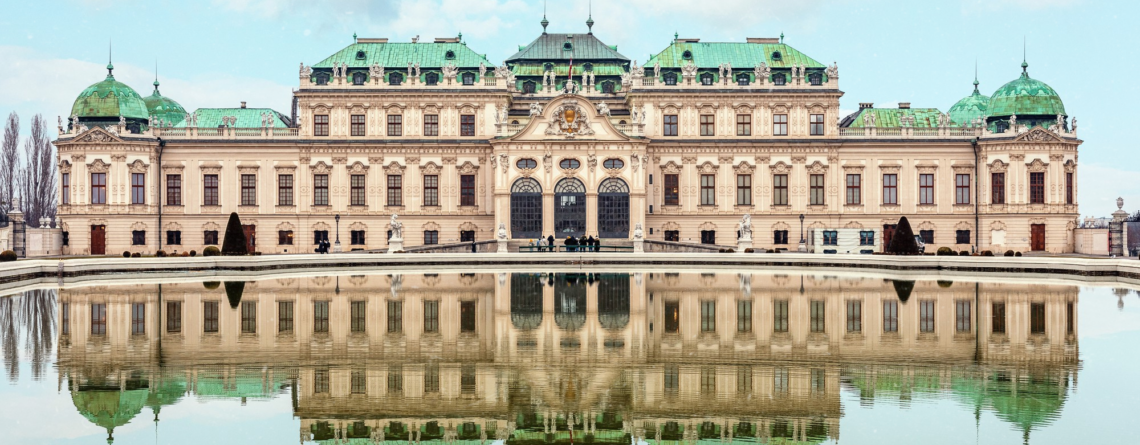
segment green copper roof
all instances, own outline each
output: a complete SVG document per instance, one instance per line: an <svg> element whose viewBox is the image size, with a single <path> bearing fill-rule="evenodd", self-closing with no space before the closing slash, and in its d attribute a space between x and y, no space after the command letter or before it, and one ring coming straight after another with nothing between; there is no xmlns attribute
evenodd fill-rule
<svg viewBox="0 0 1140 445"><path fill-rule="evenodd" d="M73 403L80 414L93 423L107 430L108 434L108 443L113 442L113 432L114 428L124 425L140 413L147 402L148 394L148 389L122 390L83 390L77 391L72 394Z"/></svg>
<svg viewBox="0 0 1140 445"><path fill-rule="evenodd" d="M288 127L282 114L269 108L201 108L191 113L197 118L197 128L215 128L222 125L222 118L226 116L233 116L237 118L234 128L262 128L261 118L263 113L269 113L274 117L274 128L283 128ZM182 121L175 127L186 127L186 122Z"/></svg>
<svg viewBox="0 0 1140 445"><path fill-rule="evenodd" d="M611 63L592 63L592 70L595 76L619 76L626 72L624 65ZM542 76L545 71L544 64L538 63L529 63L527 64L518 64L511 67L513 73L517 76ZM567 74L570 66L566 63L553 63L552 69L556 75L564 78ZM573 69L574 76L579 80L581 75L585 70L585 63L575 62Z"/></svg>
<svg viewBox="0 0 1140 445"><path fill-rule="evenodd" d="M151 95L143 99L148 111L148 115L159 118L166 122L170 122L176 124L182 121L187 113L185 109L177 102L172 99L161 95L158 88L160 82L154 81L155 89Z"/></svg>
<svg viewBox="0 0 1140 445"><path fill-rule="evenodd" d="M952 121L960 125L967 125L979 118L985 118L990 100L989 96L986 96L980 93L977 87L977 83L975 80L975 88L972 94L960 100L949 109L948 113Z"/></svg>
<svg viewBox="0 0 1140 445"><path fill-rule="evenodd" d="M612 60L628 62L628 58L619 53L616 46L608 46L591 34L548 34L544 33L529 44L521 48L518 52L506 59L508 65L523 61L545 61L570 60L571 56L579 63L589 60ZM569 42L571 50L565 47Z"/></svg>
<svg viewBox="0 0 1140 445"><path fill-rule="evenodd" d="M453 64L458 67L477 67L481 63L488 67L495 66L484 56L476 53L462 43L412 43L408 42L390 43L378 43L367 42L352 44L311 66L315 68L331 68L333 63L344 63L351 67L364 68L376 63L388 69L406 68L409 63L418 63L423 68L438 68L448 64ZM448 52L452 53L452 58L448 58Z"/></svg>
<svg viewBox="0 0 1140 445"><path fill-rule="evenodd" d="M103 81L93 84L80 93L73 105L71 114L84 118L100 117L107 118L115 118L122 116L126 118L143 119L148 117L147 106L141 96L130 87L115 80L109 67L107 76Z"/></svg>
<svg viewBox="0 0 1140 445"><path fill-rule="evenodd" d="M803 65L810 68L826 68L824 65L788 45L781 43L691 42L677 40L656 55L649 58L644 65L647 69L659 61L661 67L678 68L691 62L700 68L715 68L724 63L729 63L735 69L750 69L764 62L770 67L777 68ZM685 51L690 51L690 58L685 58ZM775 58L775 53L779 53L779 60Z"/></svg>
<svg viewBox="0 0 1140 445"><path fill-rule="evenodd" d="M1033 115L1046 116L1067 115L1061 99L1055 90L1043 82L1030 78L1024 69L1020 77L1002 86L992 95L987 112L987 117L1003 117L1013 115ZM1023 68L1028 65L1023 64Z"/></svg>
<svg viewBox="0 0 1140 445"><path fill-rule="evenodd" d="M887 128L900 127L900 116L913 116L915 119L913 128L937 128L938 122L938 116L942 113L937 108L915 108L903 109L893 108L887 109L869 108L865 108L844 119L848 127L855 128L861 128L865 127L863 115L870 113L875 114L875 127L882 128Z"/></svg>

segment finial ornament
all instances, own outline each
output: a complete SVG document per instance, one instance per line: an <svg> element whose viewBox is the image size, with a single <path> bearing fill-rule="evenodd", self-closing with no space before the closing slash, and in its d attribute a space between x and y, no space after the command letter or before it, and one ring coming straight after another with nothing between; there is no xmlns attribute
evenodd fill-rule
<svg viewBox="0 0 1140 445"><path fill-rule="evenodd" d="M112 73L114 68L112 62L112 50L113 48L112 43L109 39L108 59L108 63L106 67L108 71L108 78L114 78Z"/></svg>
<svg viewBox="0 0 1140 445"><path fill-rule="evenodd" d="M1123 199L1122 197L1118 197L1116 201L1117 207L1118 205L1118 210L1122 210L1124 203Z"/></svg>

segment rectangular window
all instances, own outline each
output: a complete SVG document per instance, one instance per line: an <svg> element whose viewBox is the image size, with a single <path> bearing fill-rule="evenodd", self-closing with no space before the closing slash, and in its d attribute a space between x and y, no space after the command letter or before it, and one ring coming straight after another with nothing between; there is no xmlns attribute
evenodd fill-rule
<svg viewBox="0 0 1140 445"><path fill-rule="evenodd" d="M715 119L714 115L700 115L700 136L715 136Z"/></svg>
<svg viewBox="0 0 1140 445"><path fill-rule="evenodd" d="M365 231L361 230L353 230L350 232L351 242L352 245L365 245Z"/></svg>
<svg viewBox="0 0 1140 445"><path fill-rule="evenodd" d="M61 317L60 326L60 334L65 336L70 335L71 328L70 323L71 314L70 313L70 304L65 302L60 304L60 313Z"/></svg>
<svg viewBox="0 0 1140 445"><path fill-rule="evenodd" d="M475 230L460 230L460 242L471 242L475 241Z"/></svg>
<svg viewBox="0 0 1140 445"><path fill-rule="evenodd" d="M61 204L65 205L70 204L70 173L62 173L60 178L61 192Z"/></svg>
<svg viewBox="0 0 1140 445"><path fill-rule="evenodd" d="M702 174L700 177L701 205L715 205L715 175L709 174Z"/></svg>
<svg viewBox="0 0 1140 445"><path fill-rule="evenodd" d="M318 206L325 206L329 205L329 175L325 174L317 174L313 176L314 190L314 198L313 205Z"/></svg>
<svg viewBox="0 0 1140 445"><path fill-rule="evenodd" d="M402 136L402 115L387 115L387 136Z"/></svg>
<svg viewBox="0 0 1140 445"><path fill-rule="evenodd" d="M752 176L749 174L739 174L737 177L737 200L736 204L739 205L748 206L752 205L751 194L752 196Z"/></svg>
<svg viewBox="0 0 1140 445"><path fill-rule="evenodd" d="M883 332L898 332L898 300L888 300L883 302Z"/></svg>
<svg viewBox="0 0 1140 445"><path fill-rule="evenodd" d="M679 389L679 367L676 365L670 365L666 364L663 373L663 386L666 393L670 393L672 395L676 395L676 393Z"/></svg>
<svg viewBox="0 0 1140 445"><path fill-rule="evenodd" d="M329 136L329 115L314 115L314 127L313 132L314 136Z"/></svg>
<svg viewBox="0 0 1140 445"><path fill-rule="evenodd" d="M1070 335L1074 333L1075 326L1074 325L1074 305L1071 301L1066 304L1066 333Z"/></svg>
<svg viewBox="0 0 1140 445"><path fill-rule="evenodd" d="M131 173L131 204L145 204L145 173Z"/></svg>
<svg viewBox="0 0 1140 445"><path fill-rule="evenodd" d="M790 387L789 383L789 374L787 368L780 367L773 370L773 391L777 396L784 397L788 395Z"/></svg>
<svg viewBox="0 0 1140 445"><path fill-rule="evenodd" d="M403 391L403 374L401 366L396 364L390 365L389 366L387 378L387 384L388 392L394 394L401 394Z"/></svg>
<svg viewBox="0 0 1140 445"><path fill-rule="evenodd" d="M870 230L864 230L859 232L860 246L874 246L875 242L875 232Z"/></svg>
<svg viewBox="0 0 1140 445"><path fill-rule="evenodd" d="M256 314L256 301L241 301L241 332L244 334L255 334L257 329Z"/></svg>
<svg viewBox="0 0 1140 445"><path fill-rule="evenodd" d="M1030 303L1030 334L1045 334L1046 330L1045 323L1045 303Z"/></svg>
<svg viewBox="0 0 1140 445"><path fill-rule="evenodd" d="M314 235L313 239L314 245L319 244L322 242L327 242L329 239L328 234L329 234L328 230L314 230Z"/></svg>
<svg viewBox="0 0 1140 445"><path fill-rule="evenodd" d="M810 177L810 205L825 205L825 177L821 174L812 174Z"/></svg>
<svg viewBox="0 0 1140 445"><path fill-rule="evenodd" d="M678 136L678 115L663 115L663 136Z"/></svg>
<svg viewBox="0 0 1140 445"><path fill-rule="evenodd" d="M366 175L350 175L350 205L355 206L366 206Z"/></svg>
<svg viewBox="0 0 1140 445"><path fill-rule="evenodd" d="M1045 176L1044 172L1030 172L1030 204L1041 204L1045 203Z"/></svg>
<svg viewBox="0 0 1140 445"><path fill-rule="evenodd" d="M712 367L705 367L701 369L700 382L700 390L701 394L711 397L715 397L716 389L716 369Z"/></svg>
<svg viewBox="0 0 1140 445"><path fill-rule="evenodd" d="M747 333L752 331L752 300L738 300L737 311L737 333Z"/></svg>
<svg viewBox="0 0 1140 445"><path fill-rule="evenodd" d="M402 301L387 301L387 332L392 333L397 333L402 332Z"/></svg>
<svg viewBox="0 0 1140 445"><path fill-rule="evenodd" d="M744 365L744 366L737 366L737 383L736 383L738 395L743 395L746 399L753 392L753 372L751 366Z"/></svg>
<svg viewBox="0 0 1140 445"><path fill-rule="evenodd" d="M252 174L241 174L241 206L256 206L256 175Z"/></svg>
<svg viewBox="0 0 1140 445"><path fill-rule="evenodd" d="M825 134L824 121L824 114L811 114L810 117L810 135L815 136L821 136Z"/></svg>
<svg viewBox="0 0 1140 445"><path fill-rule="evenodd" d="M826 369L812 368L810 376L811 381L810 386L810 390L812 394L818 396L823 394L826 390Z"/></svg>
<svg viewBox="0 0 1140 445"><path fill-rule="evenodd" d="M1065 203L1070 205L1074 203L1073 182L1073 173L1067 172L1065 175Z"/></svg>
<svg viewBox="0 0 1140 445"><path fill-rule="evenodd" d="M475 115L460 115L460 136L476 136L475 125Z"/></svg>
<svg viewBox="0 0 1140 445"><path fill-rule="evenodd" d="M131 335L144 335L146 327L145 307L145 303L132 303L131 308Z"/></svg>
<svg viewBox="0 0 1140 445"><path fill-rule="evenodd" d="M957 300L955 303L955 308L956 332L965 333L971 332L972 328L971 307L971 302L968 300Z"/></svg>
<svg viewBox="0 0 1140 445"><path fill-rule="evenodd" d="M956 244L971 244L970 237L970 230L956 230Z"/></svg>
<svg viewBox="0 0 1140 445"><path fill-rule="evenodd" d="M402 206L402 175L387 175L387 206Z"/></svg>
<svg viewBox="0 0 1140 445"><path fill-rule="evenodd" d="M366 332L366 301L352 301L350 308L350 324L351 332L358 333Z"/></svg>
<svg viewBox="0 0 1140 445"><path fill-rule="evenodd" d="M779 245L788 245L788 230L773 230L774 238L774 244Z"/></svg>
<svg viewBox="0 0 1140 445"><path fill-rule="evenodd" d="M677 333L679 330L679 302L674 301L670 302L666 301L664 305L665 318L664 325L665 333Z"/></svg>
<svg viewBox="0 0 1140 445"><path fill-rule="evenodd" d="M91 204L106 204L106 173L91 173Z"/></svg>
<svg viewBox="0 0 1140 445"><path fill-rule="evenodd" d="M460 178L461 182L460 187L461 197L460 195L460 206L474 206L475 204L476 189L475 184L475 175L461 175Z"/></svg>
<svg viewBox="0 0 1140 445"><path fill-rule="evenodd" d="M1005 187L1004 183L1005 175L1004 173L992 173L991 178L992 195L991 202L993 204L1005 204Z"/></svg>
<svg viewBox="0 0 1140 445"><path fill-rule="evenodd" d="M439 136L439 115L424 115L424 136Z"/></svg>
<svg viewBox="0 0 1140 445"><path fill-rule="evenodd" d="M316 394L326 394L329 392L330 380L329 370L325 369L314 370L313 383L314 388L313 392Z"/></svg>
<svg viewBox="0 0 1140 445"><path fill-rule="evenodd" d="M935 301L931 300L920 301L920 332L927 333L931 333L935 332Z"/></svg>
<svg viewBox="0 0 1140 445"><path fill-rule="evenodd" d="M736 116L737 130L737 136L751 136L751 115L747 114L739 114Z"/></svg>
<svg viewBox="0 0 1140 445"><path fill-rule="evenodd" d="M166 327L167 333L181 333L181 328L182 315L181 313L182 303L177 301L172 302L167 302L166 309Z"/></svg>
<svg viewBox="0 0 1140 445"><path fill-rule="evenodd" d="M173 230L167 230L166 233L166 244L176 246L181 245L181 231Z"/></svg>
<svg viewBox="0 0 1140 445"><path fill-rule="evenodd" d="M883 174L883 204L888 205L898 205L897 182L897 174Z"/></svg>
<svg viewBox="0 0 1140 445"><path fill-rule="evenodd" d="M788 205L788 175L784 174L778 174L773 176L773 205L784 206Z"/></svg>
<svg viewBox="0 0 1140 445"><path fill-rule="evenodd" d="M716 232L715 230L700 230L701 244L716 244L715 238Z"/></svg>
<svg viewBox="0 0 1140 445"><path fill-rule="evenodd" d="M166 175L166 205L177 206L182 205L181 199L182 197L182 193L181 175L175 174Z"/></svg>
<svg viewBox="0 0 1140 445"><path fill-rule="evenodd" d="M846 203L849 205L861 205L861 174L846 174Z"/></svg>
<svg viewBox="0 0 1140 445"><path fill-rule="evenodd" d="M1006 331L1005 302L995 302L992 304L991 325L991 332L995 334L1004 334Z"/></svg>
<svg viewBox="0 0 1140 445"><path fill-rule="evenodd" d="M716 304L714 300L700 301L701 315L701 332L716 332Z"/></svg>
<svg viewBox="0 0 1140 445"><path fill-rule="evenodd" d="M847 323L847 333L861 333L862 331L861 300L848 300L846 303L847 315L846 319Z"/></svg>
<svg viewBox="0 0 1140 445"><path fill-rule="evenodd" d="M219 309L219 305L217 301L208 301L203 303L203 332L208 333L217 333L219 329L218 315Z"/></svg>
<svg viewBox="0 0 1140 445"><path fill-rule="evenodd" d="M924 244L934 244L934 230L920 230L919 233L920 238L922 239Z"/></svg>
<svg viewBox="0 0 1140 445"><path fill-rule="evenodd" d="M424 230L424 245L434 245L438 244L439 239L438 238L438 230Z"/></svg>
<svg viewBox="0 0 1140 445"><path fill-rule="evenodd" d="M204 238L204 245L219 245L218 238L218 230L208 230L203 232Z"/></svg>
<svg viewBox="0 0 1140 445"><path fill-rule="evenodd" d="M423 177L424 199L423 206L439 206L439 186L438 175L426 175Z"/></svg>
<svg viewBox="0 0 1140 445"><path fill-rule="evenodd" d="M789 331L789 300L774 300L773 305L774 323L773 328L774 332L785 333Z"/></svg>
<svg viewBox="0 0 1140 445"><path fill-rule="evenodd" d="M107 317L106 312L106 304L91 304L91 335L106 335L106 330Z"/></svg>
<svg viewBox="0 0 1140 445"><path fill-rule="evenodd" d="M217 174L207 174L203 176L203 206L219 206L219 178Z"/></svg>
<svg viewBox="0 0 1140 445"><path fill-rule="evenodd" d="M365 394L367 389L367 380L364 371L351 371L350 392L351 394L360 395ZM353 428L353 432L364 431L365 429L354 424Z"/></svg>
<svg viewBox="0 0 1140 445"><path fill-rule="evenodd" d="M826 230L822 232L823 238L823 245L828 246L838 246L838 232L835 230Z"/></svg>
<svg viewBox="0 0 1140 445"><path fill-rule="evenodd" d="M812 300L810 303L810 326L811 332L820 333L826 332L826 302L822 300Z"/></svg>
<svg viewBox="0 0 1140 445"><path fill-rule="evenodd" d="M460 332L476 332L476 314L475 301L462 301L460 304Z"/></svg>
<svg viewBox="0 0 1140 445"><path fill-rule="evenodd" d="M365 115L352 115L350 118L350 132L351 136L366 136L366 130Z"/></svg>
<svg viewBox="0 0 1140 445"><path fill-rule="evenodd" d="M314 301L313 330L314 333L329 333L329 301Z"/></svg>
<svg viewBox="0 0 1140 445"><path fill-rule="evenodd" d="M294 234L292 230L278 230L279 239L278 244L281 245L293 245L294 241Z"/></svg>
<svg viewBox="0 0 1140 445"><path fill-rule="evenodd" d="M434 394L439 393L439 366L435 363L431 363L426 365L425 364L424 377L424 393Z"/></svg>
<svg viewBox="0 0 1140 445"><path fill-rule="evenodd" d="M931 205L935 203L934 188L934 174L919 174L919 189L920 193L919 200L919 204L924 205Z"/></svg>
<svg viewBox="0 0 1140 445"><path fill-rule="evenodd" d="M665 230L664 233L664 240L666 241L679 242L679 231L675 230Z"/></svg>
<svg viewBox="0 0 1140 445"><path fill-rule="evenodd" d="M146 245L146 231L142 230L136 230L132 232L132 244L137 246Z"/></svg>
<svg viewBox="0 0 1140 445"><path fill-rule="evenodd" d="M278 301L278 332L293 332L293 327L294 315L293 311L294 307L292 301Z"/></svg>
<svg viewBox="0 0 1140 445"><path fill-rule="evenodd" d="M664 174L664 205L679 205L679 175L675 174Z"/></svg>
<svg viewBox="0 0 1140 445"><path fill-rule="evenodd" d="M430 333L439 332L439 300L428 300L423 302L424 304L424 332Z"/></svg>
<svg viewBox="0 0 1140 445"><path fill-rule="evenodd" d="M774 114L773 117L773 136L788 136L788 114Z"/></svg>
<svg viewBox="0 0 1140 445"><path fill-rule="evenodd" d="M971 200L970 196L971 184L971 176L968 174L957 174L955 177L956 201L955 199L956 204L970 204Z"/></svg>
<svg viewBox="0 0 1140 445"><path fill-rule="evenodd" d="M293 190L293 175L289 174L278 175L278 206L292 206L294 197Z"/></svg>

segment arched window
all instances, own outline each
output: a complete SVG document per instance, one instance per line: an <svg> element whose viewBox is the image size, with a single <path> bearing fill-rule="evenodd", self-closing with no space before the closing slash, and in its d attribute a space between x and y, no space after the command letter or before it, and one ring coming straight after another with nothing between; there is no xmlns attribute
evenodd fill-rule
<svg viewBox="0 0 1140 445"><path fill-rule="evenodd" d="M365 73L357 72L352 74L352 81L354 85L364 85L367 77Z"/></svg>
<svg viewBox="0 0 1140 445"><path fill-rule="evenodd" d="M555 238L564 238L568 236L579 237L585 235L586 217L586 189L583 183L575 178L565 178L558 182L555 187L554 205Z"/></svg>
<svg viewBox="0 0 1140 445"><path fill-rule="evenodd" d="M607 169L619 169L624 167L624 162L620 159L612 158L610 159L606 159L603 163L603 167Z"/></svg>
<svg viewBox="0 0 1140 445"><path fill-rule="evenodd" d="M542 189L538 181L532 178L520 178L511 186L511 201L510 218L511 236L515 239L532 239L542 236L543 202Z"/></svg>
<svg viewBox="0 0 1140 445"><path fill-rule="evenodd" d="M554 315L556 326L565 331L575 331L581 329L586 322L587 298L587 278L585 274L564 274L556 276L554 288Z"/></svg>
<svg viewBox="0 0 1140 445"><path fill-rule="evenodd" d="M438 84L439 80L439 74L435 72L430 72L425 75L425 81L426 85L433 86Z"/></svg>
<svg viewBox="0 0 1140 445"><path fill-rule="evenodd" d="M512 324L519 330L532 330L538 328L541 324L543 316L543 280L538 274L512 273L511 278L510 311Z"/></svg>
<svg viewBox="0 0 1140 445"><path fill-rule="evenodd" d="M786 74L781 73L777 73L772 75L772 80L774 85L785 85L786 83Z"/></svg>
<svg viewBox="0 0 1140 445"><path fill-rule="evenodd" d="M677 85L677 74L673 72L668 72L663 75L664 79L665 85Z"/></svg>
<svg viewBox="0 0 1140 445"><path fill-rule="evenodd" d="M707 73L702 73L700 76L700 80L702 85L713 85L714 79L714 75L711 73L709 73L705 72Z"/></svg>
<svg viewBox="0 0 1140 445"><path fill-rule="evenodd" d="M817 86L822 84L822 75L819 73L811 73L813 74L809 74L809 81L811 85L815 85Z"/></svg>
<svg viewBox="0 0 1140 445"><path fill-rule="evenodd" d="M580 162L575 159L564 159L559 164L560 168L565 169L578 169L580 166Z"/></svg>
<svg viewBox="0 0 1140 445"><path fill-rule="evenodd" d="M628 238L629 234L630 206L629 188L625 181L618 178L608 178L599 185L597 209L599 238Z"/></svg>
<svg viewBox="0 0 1140 445"><path fill-rule="evenodd" d="M553 64L551 63L546 63L543 65L544 71L552 71L553 69Z"/></svg>
<svg viewBox="0 0 1140 445"><path fill-rule="evenodd" d="M327 73L319 73L315 76L316 80L316 84L319 85L327 85L331 76Z"/></svg>
<svg viewBox="0 0 1140 445"><path fill-rule="evenodd" d="M597 312L600 325L606 330L621 330L628 324L630 317L630 282L628 274L609 274L603 273L598 276L597 297L598 305Z"/></svg>
<svg viewBox="0 0 1140 445"><path fill-rule="evenodd" d="M739 86L748 86L750 83L750 78L748 74L746 73L741 73L736 76L737 78L737 82Z"/></svg>
<svg viewBox="0 0 1140 445"><path fill-rule="evenodd" d="M474 85L475 81L475 74L473 73L467 72L462 74L461 79L463 85Z"/></svg>
<svg viewBox="0 0 1140 445"><path fill-rule="evenodd" d="M512 120L511 123L513 125L518 125L520 122L517 120Z"/></svg>
<svg viewBox="0 0 1140 445"><path fill-rule="evenodd" d="M388 75L389 84L395 86L401 85L404 75L397 72L393 72Z"/></svg>
<svg viewBox="0 0 1140 445"><path fill-rule="evenodd" d="M537 162L533 159L527 158L523 158L525 159L520 159L516 162L516 166L520 169L533 169L537 167Z"/></svg>
<svg viewBox="0 0 1140 445"><path fill-rule="evenodd" d="M532 81L527 81L523 83L523 94L534 94L536 91L536 83Z"/></svg>
<svg viewBox="0 0 1140 445"><path fill-rule="evenodd" d="M604 93L609 94L613 94L614 92L614 82L608 81L606 81L601 84L603 94Z"/></svg>
<svg viewBox="0 0 1140 445"><path fill-rule="evenodd" d="M619 120L618 124L621 125L626 125L627 123L627 121L625 120Z"/></svg>

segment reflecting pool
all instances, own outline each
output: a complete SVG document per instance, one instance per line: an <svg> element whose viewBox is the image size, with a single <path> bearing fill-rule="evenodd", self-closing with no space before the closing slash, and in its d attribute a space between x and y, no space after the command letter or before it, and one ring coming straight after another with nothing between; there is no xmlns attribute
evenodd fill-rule
<svg viewBox="0 0 1140 445"><path fill-rule="evenodd" d="M881 443L1137 443L1133 420L1140 411L1137 347L1140 341L1140 291L1060 282L898 280L867 275L826 276L763 272L750 273L419 273L316 276L284 275L248 281L186 281L154 279L133 284L50 287L0 298L0 329L6 384L0 386L0 425L8 443L269 443L475 445L498 443L534 445L606 444L625 445Z"/></svg>

